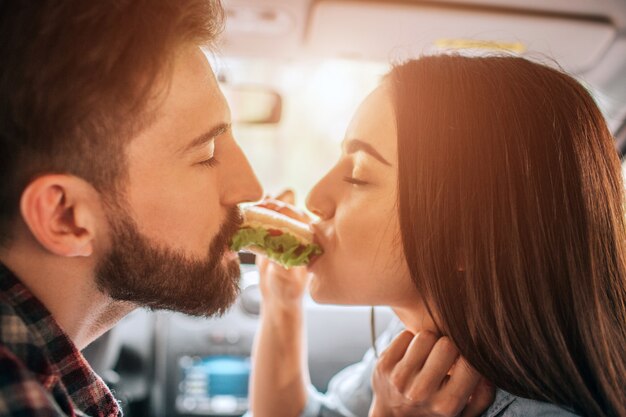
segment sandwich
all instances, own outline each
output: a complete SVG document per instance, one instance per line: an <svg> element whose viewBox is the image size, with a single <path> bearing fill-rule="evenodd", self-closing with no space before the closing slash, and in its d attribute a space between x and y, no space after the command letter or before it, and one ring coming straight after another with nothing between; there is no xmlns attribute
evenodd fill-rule
<svg viewBox="0 0 626 417"><path fill-rule="evenodd" d="M314 242L314 235L307 224L287 216L269 208L258 206L250 206L243 209L244 222L233 237L230 248L234 251L245 250L257 254L263 255L286 268L307 265L313 257L322 253L321 247Z"/></svg>

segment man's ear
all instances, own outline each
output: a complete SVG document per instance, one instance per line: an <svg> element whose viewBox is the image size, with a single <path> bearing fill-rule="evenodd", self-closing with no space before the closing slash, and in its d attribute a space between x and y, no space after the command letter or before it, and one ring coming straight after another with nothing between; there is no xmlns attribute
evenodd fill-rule
<svg viewBox="0 0 626 417"><path fill-rule="evenodd" d="M31 182L22 193L20 204L21 215L33 235L40 244L50 252L60 256L70 257L81 256L90 256L93 252L93 242L97 220L97 209L99 205L98 194L89 183L77 177L66 175L53 174L39 177Z"/></svg>

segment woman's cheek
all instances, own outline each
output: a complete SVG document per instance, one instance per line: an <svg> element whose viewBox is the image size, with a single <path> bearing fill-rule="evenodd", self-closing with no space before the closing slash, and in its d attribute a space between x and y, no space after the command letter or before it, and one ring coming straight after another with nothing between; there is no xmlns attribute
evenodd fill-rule
<svg viewBox="0 0 626 417"><path fill-rule="evenodd" d="M378 240L375 234L376 227L366 219L356 216L351 216L338 226L338 244L341 249L346 252L349 257L356 260L360 260L371 255L373 243Z"/></svg>

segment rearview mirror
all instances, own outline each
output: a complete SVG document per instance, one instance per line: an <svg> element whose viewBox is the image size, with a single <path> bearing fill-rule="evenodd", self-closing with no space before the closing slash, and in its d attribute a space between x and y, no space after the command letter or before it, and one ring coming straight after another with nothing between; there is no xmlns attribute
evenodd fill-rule
<svg viewBox="0 0 626 417"><path fill-rule="evenodd" d="M222 84L222 90L231 109L232 121L235 124L275 124L281 121L282 107L282 98L280 94L273 90L264 86L244 85L234 85Z"/></svg>

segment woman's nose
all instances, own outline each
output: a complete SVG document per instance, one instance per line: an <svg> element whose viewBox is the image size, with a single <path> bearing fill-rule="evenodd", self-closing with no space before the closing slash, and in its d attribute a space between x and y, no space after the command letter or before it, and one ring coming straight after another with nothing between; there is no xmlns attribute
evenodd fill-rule
<svg viewBox="0 0 626 417"><path fill-rule="evenodd" d="M326 220L334 216L335 205L333 199L332 191L327 176L321 179L310 191L306 199L306 205L309 211L324 220Z"/></svg>

